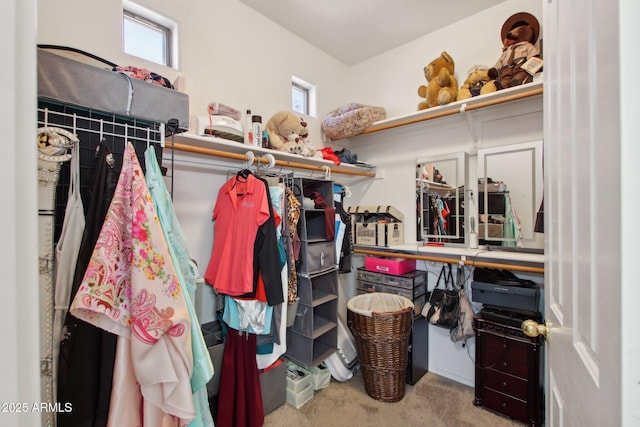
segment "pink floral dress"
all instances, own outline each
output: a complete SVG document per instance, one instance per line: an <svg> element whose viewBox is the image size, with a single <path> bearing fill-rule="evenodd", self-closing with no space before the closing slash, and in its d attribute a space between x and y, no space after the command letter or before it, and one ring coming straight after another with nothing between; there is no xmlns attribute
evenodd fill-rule
<svg viewBox="0 0 640 427"><path fill-rule="evenodd" d="M123 166L111 205L81 285L70 308L71 313L76 317L119 336L111 406L109 425L146 426L186 426L195 415L190 380L193 363L191 350L190 317L176 275L155 209L133 146L129 143L124 154Z"/></svg>

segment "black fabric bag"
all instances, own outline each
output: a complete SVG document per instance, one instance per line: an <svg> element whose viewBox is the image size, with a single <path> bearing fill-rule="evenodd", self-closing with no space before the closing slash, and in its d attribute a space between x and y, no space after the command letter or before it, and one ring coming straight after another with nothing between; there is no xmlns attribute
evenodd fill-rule
<svg viewBox="0 0 640 427"><path fill-rule="evenodd" d="M427 304L423 307L422 314L432 324L450 329L455 328L458 323L460 302L459 291L455 288L450 264L444 264L435 287L431 292Z"/></svg>

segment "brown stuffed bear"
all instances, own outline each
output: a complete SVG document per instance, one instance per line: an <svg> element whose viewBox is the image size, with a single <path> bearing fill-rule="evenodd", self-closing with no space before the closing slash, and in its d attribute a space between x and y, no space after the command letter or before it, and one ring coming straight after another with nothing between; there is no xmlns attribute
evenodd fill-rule
<svg viewBox="0 0 640 427"><path fill-rule="evenodd" d="M418 88L418 95L426 100L419 103L418 110L422 110L440 105L445 105L456 100L458 89L458 84L454 75L455 67L454 60L445 50L440 56L429 63L424 69L424 75L428 83L428 86L422 85Z"/></svg>
<svg viewBox="0 0 640 427"><path fill-rule="evenodd" d="M521 66L532 57L539 57L539 51L534 45L537 41L539 33L539 23L535 16L525 12L521 12L513 15L506 20L502 27L501 34L503 45L503 52L494 67L498 74L492 85L498 90L515 86L532 81L532 76Z"/></svg>
<svg viewBox="0 0 640 427"><path fill-rule="evenodd" d="M489 69L485 67L475 66L470 72L466 80L458 91L457 100L463 100L483 94L490 93L495 91L495 85L489 85L487 84L497 78L497 71L494 67Z"/></svg>

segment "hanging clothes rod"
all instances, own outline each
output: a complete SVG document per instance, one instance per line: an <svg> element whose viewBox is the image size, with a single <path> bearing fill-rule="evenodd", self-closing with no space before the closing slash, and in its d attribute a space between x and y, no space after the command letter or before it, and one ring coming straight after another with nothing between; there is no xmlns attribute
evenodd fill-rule
<svg viewBox="0 0 640 427"><path fill-rule="evenodd" d="M523 272L544 274L544 267L538 267L482 261L477 261L473 259L462 259L459 257L452 257L452 258L427 255L411 254L387 251L379 251L360 248L354 248L354 253L376 256L389 257L394 257L435 262L454 264L462 264L475 267L481 267L503 269Z"/></svg>
<svg viewBox="0 0 640 427"><path fill-rule="evenodd" d="M275 165L285 167L318 171L325 173L327 169L332 173L368 177L375 177L375 172L367 171L361 171L349 170L326 166L316 165L312 165L289 161L275 159ZM166 148L175 148L175 150L188 152L243 161L247 160L246 155L244 154L227 152L225 151L207 148L192 146L186 144L174 143L166 141ZM262 163L268 163L269 159L262 157L256 157L256 161Z"/></svg>

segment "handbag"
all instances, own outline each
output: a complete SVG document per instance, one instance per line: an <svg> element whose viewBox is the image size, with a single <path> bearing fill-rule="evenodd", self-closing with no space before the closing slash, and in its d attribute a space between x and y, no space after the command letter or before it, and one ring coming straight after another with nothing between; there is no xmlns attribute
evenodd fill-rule
<svg viewBox="0 0 640 427"><path fill-rule="evenodd" d="M463 341L464 346L466 343L467 339L475 335L475 332L473 326L473 319L475 315L474 311L465 289L465 284L466 280L464 276L464 269L458 266L457 285L459 296L459 306L458 323L450 332L450 337L453 342Z"/></svg>
<svg viewBox="0 0 640 427"><path fill-rule="evenodd" d="M427 304L423 307L422 314L431 324L451 329L456 327L458 323L459 311L459 292L455 289L450 264L444 264L435 287L431 292Z"/></svg>
<svg viewBox="0 0 640 427"><path fill-rule="evenodd" d="M450 337L453 342L463 341L466 344L467 339L475 335L473 324L474 312L471 304L465 290L461 289L459 292L459 308L458 323L450 332Z"/></svg>

